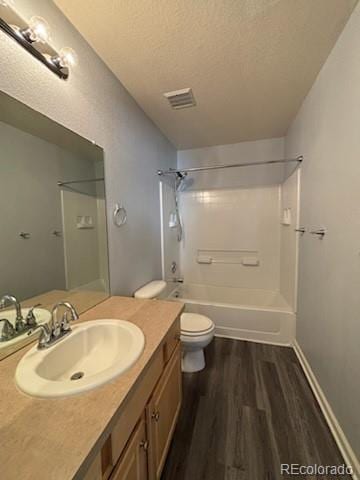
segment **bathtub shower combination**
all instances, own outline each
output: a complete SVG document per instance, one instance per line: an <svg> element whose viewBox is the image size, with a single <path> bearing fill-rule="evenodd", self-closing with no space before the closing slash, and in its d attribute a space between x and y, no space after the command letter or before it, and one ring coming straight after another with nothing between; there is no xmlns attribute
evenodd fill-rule
<svg viewBox="0 0 360 480"><path fill-rule="evenodd" d="M285 160L247 162L242 164L216 165L187 168L189 162L197 161L186 151L179 158L179 170L158 172L162 180L160 184L163 276L168 282L166 298L185 303L185 312L204 315L215 323L215 335L232 338L288 346L294 342L296 323L296 292L300 174L301 157ZM173 283L180 275L184 278L184 283ZM221 173L213 174L213 170L221 169ZM295 165L294 170L288 167Z"/></svg>
<svg viewBox="0 0 360 480"><path fill-rule="evenodd" d="M167 297L172 300L182 301L185 305L185 312L202 314L212 319L215 324L215 331L217 336L228 337L274 344L290 345L295 335L295 315L291 308L280 294L274 291L191 284L177 284Z"/></svg>

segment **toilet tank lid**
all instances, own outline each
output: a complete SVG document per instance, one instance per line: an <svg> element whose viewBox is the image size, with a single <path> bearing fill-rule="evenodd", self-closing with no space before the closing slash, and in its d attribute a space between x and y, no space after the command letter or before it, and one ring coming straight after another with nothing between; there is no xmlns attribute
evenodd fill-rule
<svg viewBox="0 0 360 480"><path fill-rule="evenodd" d="M135 298L144 299L149 299L157 297L159 295L165 290L166 286L166 282L162 280L157 280L149 283L144 286L136 291L134 295Z"/></svg>
<svg viewBox="0 0 360 480"><path fill-rule="evenodd" d="M203 315L194 313L183 313L181 316L181 331L185 333L188 332L194 333L195 332L205 332L213 328L214 325L211 319Z"/></svg>

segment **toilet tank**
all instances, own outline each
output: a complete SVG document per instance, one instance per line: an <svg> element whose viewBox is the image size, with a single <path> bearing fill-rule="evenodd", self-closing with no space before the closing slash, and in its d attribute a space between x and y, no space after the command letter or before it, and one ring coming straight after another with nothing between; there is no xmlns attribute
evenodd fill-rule
<svg viewBox="0 0 360 480"><path fill-rule="evenodd" d="M157 280L149 283L145 285L139 289L135 292L134 297L140 299L148 299L157 298L166 288L167 284L165 281L161 280Z"/></svg>

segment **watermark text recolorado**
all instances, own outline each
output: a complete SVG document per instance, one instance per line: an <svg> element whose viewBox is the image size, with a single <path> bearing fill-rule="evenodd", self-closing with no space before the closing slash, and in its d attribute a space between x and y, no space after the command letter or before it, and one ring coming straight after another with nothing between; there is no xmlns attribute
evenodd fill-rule
<svg viewBox="0 0 360 480"><path fill-rule="evenodd" d="M284 474L297 476L298 475L338 475L336 476L345 475L352 475L353 471L351 467L343 464L341 465L320 465L316 464L312 465L288 464L281 464L281 474L284 475Z"/></svg>

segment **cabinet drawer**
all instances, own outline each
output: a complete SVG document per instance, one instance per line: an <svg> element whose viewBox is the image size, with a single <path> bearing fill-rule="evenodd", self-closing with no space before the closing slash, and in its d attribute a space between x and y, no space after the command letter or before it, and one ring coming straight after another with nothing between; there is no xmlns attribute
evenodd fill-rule
<svg viewBox="0 0 360 480"><path fill-rule="evenodd" d="M170 359L180 339L180 317L178 317L172 326L165 338L164 345L164 362L167 363Z"/></svg>
<svg viewBox="0 0 360 480"><path fill-rule="evenodd" d="M145 371L141 380L140 381L138 386L134 388L134 392L128 399L124 408L124 414L121 415L114 428L111 435L112 464L115 465L119 458L138 420L141 416L145 408L146 404L162 373L164 365L162 351L159 350L154 357Z"/></svg>

